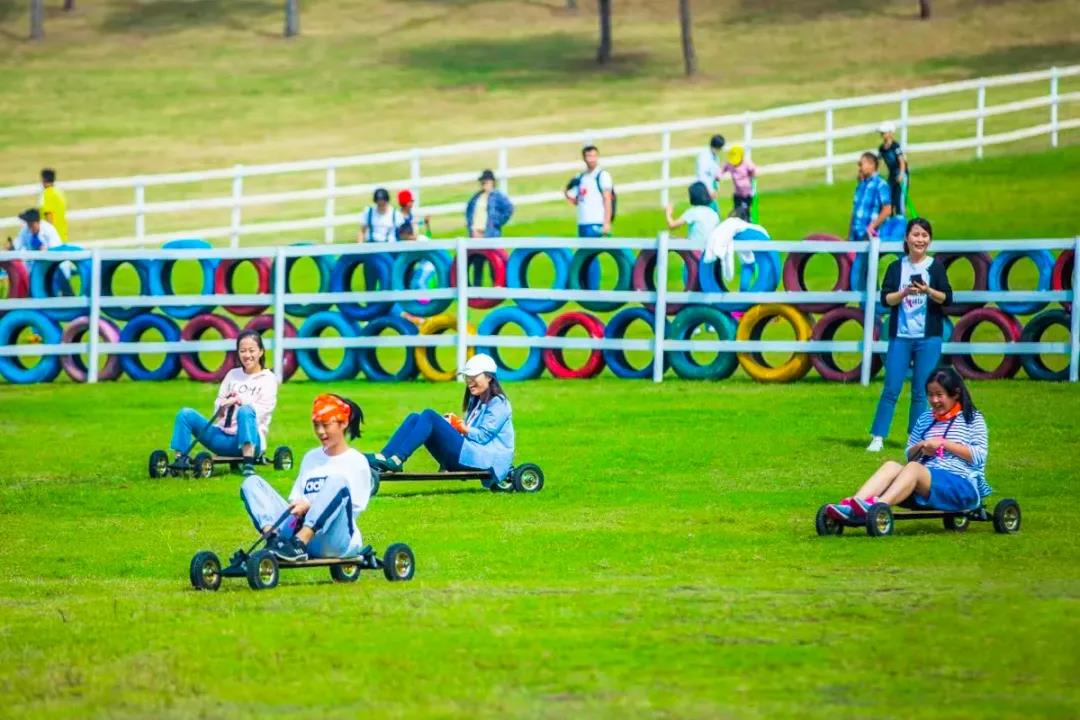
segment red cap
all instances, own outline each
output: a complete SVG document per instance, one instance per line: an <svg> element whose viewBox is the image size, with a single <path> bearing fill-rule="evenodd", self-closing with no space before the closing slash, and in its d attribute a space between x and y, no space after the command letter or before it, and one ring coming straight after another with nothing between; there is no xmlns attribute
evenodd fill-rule
<svg viewBox="0 0 1080 720"><path fill-rule="evenodd" d="M404 206L413 202L414 198L410 190L406 189L398 192L397 198L399 206Z"/></svg>

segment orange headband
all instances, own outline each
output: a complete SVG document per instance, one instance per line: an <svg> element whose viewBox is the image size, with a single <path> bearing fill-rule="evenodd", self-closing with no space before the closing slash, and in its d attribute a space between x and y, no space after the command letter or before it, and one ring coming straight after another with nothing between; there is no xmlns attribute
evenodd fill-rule
<svg viewBox="0 0 1080 720"><path fill-rule="evenodd" d="M333 421L338 421L344 424L348 423L351 414L349 405L336 396L328 394L321 394L314 399L312 410L312 421L322 423Z"/></svg>

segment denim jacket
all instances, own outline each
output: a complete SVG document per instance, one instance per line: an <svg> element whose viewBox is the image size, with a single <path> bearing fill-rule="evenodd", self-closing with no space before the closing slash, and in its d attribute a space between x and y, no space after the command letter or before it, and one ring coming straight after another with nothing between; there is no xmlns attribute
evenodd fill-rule
<svg viewBox="0 0 1080 720"><path fill-rule="evenodd" d="M511 219L514 208L512 203L508 197L497 190L493 190L488 198L487 221L484 237L501 237L501 228ZM466 225L467 232L471 232L474 212L477 200L482 192L477 192L468 202L465 213Z"/></svg>
<svg viewBox="0 0 1080 720"><path fill-rule="evenodd" d="M508 475L513 459L515 438L510 403L503 396L495 396L486 404L472 403L465 420L469 428L460 452L459 461L462 465L483 469L491 468L500 481Z"/></svg>

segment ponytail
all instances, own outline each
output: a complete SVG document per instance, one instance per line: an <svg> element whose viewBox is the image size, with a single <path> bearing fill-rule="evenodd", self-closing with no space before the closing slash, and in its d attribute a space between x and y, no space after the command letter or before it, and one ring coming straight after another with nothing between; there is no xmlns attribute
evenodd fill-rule
<svg viewBox="0 0 1080 720"><path fill-rule="evenodd" d="M965 421L969 424L973 423L976 407L968 389L962 378L956 370L950 367L936 369L928 379L926 385L933 383L939 384L950 396L958 398Z"/></svg>
<svg viewBox="0 0 1080 720"><path fill-rule="evenodd" d="M361 435L361 427L364 421L364 417L363 412L359 405L352 400L336 394L331 393L332 396L337 398L346 404L349 408L349 419L345 434L349 440L358 439Z"/></svg>

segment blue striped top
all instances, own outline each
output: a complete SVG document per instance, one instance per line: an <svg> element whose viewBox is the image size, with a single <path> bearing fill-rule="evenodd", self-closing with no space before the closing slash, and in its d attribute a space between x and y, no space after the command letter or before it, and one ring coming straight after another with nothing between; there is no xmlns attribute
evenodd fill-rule
<svg viewBox="0 0 1080 720"><path fill-rule="evenodd" d="M928 468L935 468L951 472L966 478L971 482L981 497L985 497L991 494L992 490L985 477L985 468L988 451L988 432L982 412L975 410L972 423L967 423L962 413L951 421L936 421L931 411L924 412L917 420L910 434L907 447L908 451L923 439L942 438L965 445L971 450L972 459L971 463L947 451L940 457L934 456L918 459Z"/></svg>

